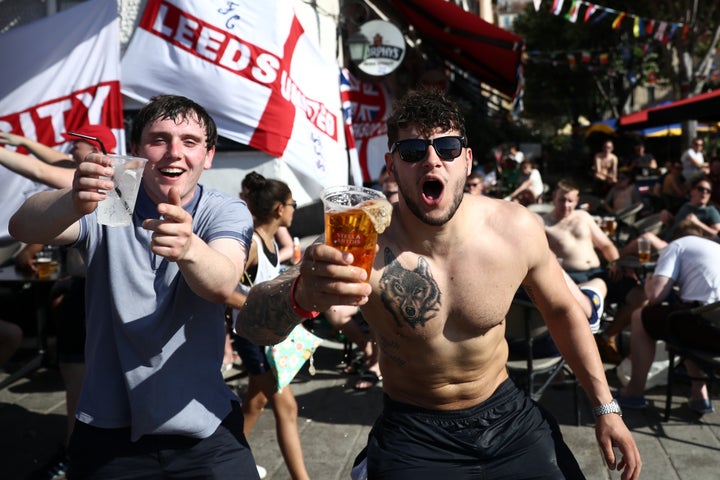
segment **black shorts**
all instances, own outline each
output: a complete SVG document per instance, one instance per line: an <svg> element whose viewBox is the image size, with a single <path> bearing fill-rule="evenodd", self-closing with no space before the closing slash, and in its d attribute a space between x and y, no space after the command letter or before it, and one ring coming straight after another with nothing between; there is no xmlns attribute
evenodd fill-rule
<svg viewBox="0 0 720 480"><path fill-rule="evenodd" d="M173 478L232 479L259 479L253 456L243 432L243 415L239 402L233 402L233 409L211 436L201 439L177 435L146 435L135 441L131 441L130 428L107 429L95 427L76 421L68 449L70 464L67 479L106 480L136 478Z"/></svg>
<svg viewBox="0 0 720 480"><path fill-rule="evenodd" d="M241 336L235 335L233 338L235 348L242 361L242 364L250 376L260 375L269 371L271 371L265 352L265 346L258 346Z"/></svg>
<svg viewBox="0 0 720 480"><path fill-rule="evenodd" d="M383 412L371 430L366 450L368 479L463 479L467 478L518 479L584 479L583 475L577 462L562 438L559 427L552 416L507 379L489 399L474 407L455 411L433 411L394 401L385 395Z"/></svg>
<svg viewBox="0 0 720 480"><path fill-rule="evenodd" d="M567 271L567 273L573 280L577 284L585 283L594 278L601 278L606 284L608 291L605 298L610 303L623 303L628 293L635 287L639 285L636 280L628 276L624 276L617 281L610 279L608 270L600 267L594 268L582 271Z"/></svg>

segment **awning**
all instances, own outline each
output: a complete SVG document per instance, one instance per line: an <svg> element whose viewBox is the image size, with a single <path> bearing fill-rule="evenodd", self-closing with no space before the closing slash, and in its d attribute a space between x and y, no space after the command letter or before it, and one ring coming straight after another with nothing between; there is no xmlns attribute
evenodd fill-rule
<svg viewBox="0 0 720 480"><path fill-rule="evenodd" d="M659 106L648 108L619 118L619 128L626 130L638 130L653 127L670 125L687 120L694 120L710 122L720 121L720 90L716 90Z"/></svg>
<svg viewBox="0 0 720 480"><path fill-rule="evenodd" d="M486 21L454 4L444 0L390 0L389 3L409 25L412 25L422 38L422 42L427 42L442 58L455 64L478 79L511 98L517 94L520 80L520 66L523 43L522 38Z"/></svg>

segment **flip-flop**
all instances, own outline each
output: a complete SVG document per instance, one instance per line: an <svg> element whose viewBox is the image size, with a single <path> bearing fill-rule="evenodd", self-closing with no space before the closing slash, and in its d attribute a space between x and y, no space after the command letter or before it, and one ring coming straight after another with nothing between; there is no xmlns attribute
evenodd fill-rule
<svg viewBox="0 0 720 480"><path fill-rule="evenodd" d="M378 384L382 380L382 376L377 375L374 371L366 371L358 378L354 385L354 390L359 391L364 391L369 389L373 387ZM366 382L371 384L363 387L359 387L358 384Z"/></svg>

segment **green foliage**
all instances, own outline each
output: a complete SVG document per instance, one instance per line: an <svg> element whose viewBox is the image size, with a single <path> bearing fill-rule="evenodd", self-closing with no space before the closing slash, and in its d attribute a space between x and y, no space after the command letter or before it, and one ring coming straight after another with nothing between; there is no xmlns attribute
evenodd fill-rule
<svg viewBox="0 0 720 480"><path fill-rule="evenodd" d="M714 32L720 18L720 2L703 2L660 0L604 0L601 5L618 11L657 21L679 22L695 19L690 27L678 30L669 44L665 45L646 34L635 38L632 31L632 18L626 18L619 29L613 30L611 15L596 23L583 21L584 6L576 23L569 22L563 15L556 16L549 12L551 2L544 2L537 13L531 3L515 22L515 31L525 39L527 56L524 70L525 78L525 112L523 116L545 131L552 131L582 115L591 120L609 118L624 113L623 108L636 88L658 80L672 85L678 99L681 92L698 91L707 79L696 70L712 43ZM592 52L593 63L584 63L578 58L574 66L567 61L567 53L578 55L583 51ZM692 72L684 72L682 62L676 61L685 51L692 61ZM601 63L596 60L601 52L608 53L608 63ZM691 11L694 4L699 6L697 12ZM569 9L567 1L564 13Z"/></svg>

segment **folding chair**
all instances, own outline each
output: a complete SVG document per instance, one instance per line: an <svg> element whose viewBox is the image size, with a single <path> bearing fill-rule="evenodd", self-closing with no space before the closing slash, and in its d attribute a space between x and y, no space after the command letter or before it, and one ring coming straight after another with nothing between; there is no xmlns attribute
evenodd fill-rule
<svg viewBox="0 0 720 480"><path fill-rule="evenodd" d="M626 237L631 233L632 225L636 220L636 216L644 207L644 202L638 202L616 212L615 217L617 224L615 235L615 242L620 242L622 233L624 233Z"/></svg>
<svg viewBox="0 0 720 480"><path fill-rule="evenodd" d="M510 353L507 365L509 374L519 387L523 389L534 401L539 401L547 387L552 383L561 372L565 374L566 379L555 383L571 385L573 389L576 424L580 426L579 392L577 380L561 355L534 358L533 344L549 335L547 327L539 311L532 302L520 299L514 299L506 318L506 338L510 346Z"/></svg>
<svg viewBox="0 0 720 480"><path fill-rule="evenodd" d="M674 385L677 379L696 380L707 382L709 391L713 385L720 385L720 333L720 301L710 304L671 313L666 319L669 335L666 341L666 348L668 352L669 364L664 421L668 421L670 414ZM673 366L681 363L685 360L691 360L708 377L693 377L688 373L678 373ZM684 337L679 329L673 329L672 324L677 322L685 328L693 328L695 340L691 341Z"/></svg>

